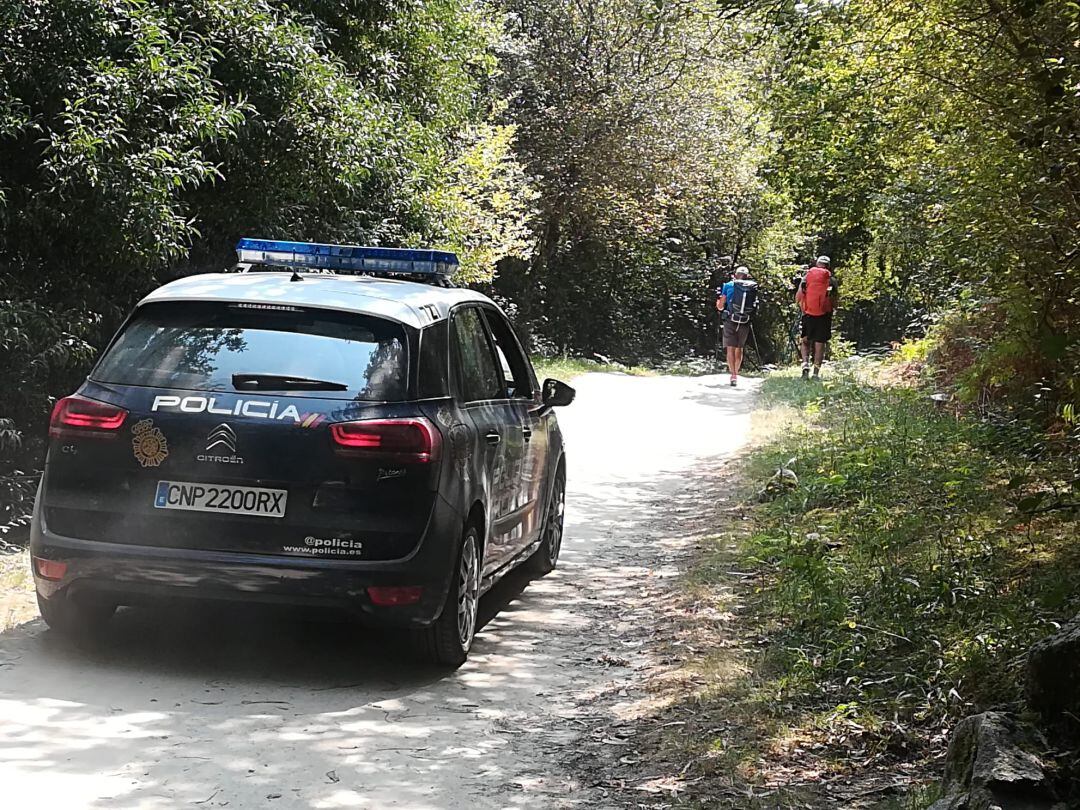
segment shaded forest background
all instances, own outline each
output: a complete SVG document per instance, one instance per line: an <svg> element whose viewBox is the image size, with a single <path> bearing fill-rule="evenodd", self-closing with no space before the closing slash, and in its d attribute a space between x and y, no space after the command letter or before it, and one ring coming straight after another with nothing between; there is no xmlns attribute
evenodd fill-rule
<svg viewBox="0 0 1080 810"><path fill-rule="evenodd" d="M722 256L751 267L767 293L757 329L763 352L780 354L795 314L786 285L797 266L823 251L832 255L842 283L841 332L856 347L913 337L943 386L991 418L1037 424L1043 436L1077 447L1080 392L1080 10L1065 0L816 0L804 3L739 0L380 0L360 2L241 0L0 0L0 439L0 533L26 525L50 403L73 389L129 307L152 287L178 275L224 269L240 236L447 248L462 255L461 283L478 285L503 302L535 352L604 355L627 362L658 363L711 354L714 335L713 289L722 279Z"/></svg>

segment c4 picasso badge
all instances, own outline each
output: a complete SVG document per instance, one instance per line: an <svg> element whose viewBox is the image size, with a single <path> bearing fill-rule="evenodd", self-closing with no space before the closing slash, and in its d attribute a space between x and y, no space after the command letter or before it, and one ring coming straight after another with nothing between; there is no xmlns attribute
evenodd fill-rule
<svg viewBox="0 0 1080 810"><path fill-rule="evenodd" d="M154 426L152 419L145 419L136 423L132 428L133 437L132 442L135 457L144 468L157 467L168 457L168 444L166 438L160 429Z"/></svg>

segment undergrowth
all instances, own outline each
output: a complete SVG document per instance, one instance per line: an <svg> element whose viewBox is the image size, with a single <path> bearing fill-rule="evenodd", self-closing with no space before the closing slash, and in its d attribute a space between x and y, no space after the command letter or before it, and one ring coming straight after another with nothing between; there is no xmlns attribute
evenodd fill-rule
<svg viewBox="0 0 1080 810"><path fill-rule="evenodd" d="M774 372L763 383L745 454L715 476L717 534L702 539L701 549L684 579L667 653L677 666L663 669L652 682L654 714L647 714L639 737L651 766L679 773L681 795L674 802L639 806L736 809L834 807L856 810L924 810L943 796L940 775L950 730L958 718L988 708L1020 708L1026 650L1080 610L1080 533L1076 530L1080 475L1065 443L1033 424L990 422L938 392L924 368L926 345L887 360L855 357L829 367L825 381L802 380L797 369Z"/></svg>
<svg viewBox="0 0 1080 810"><path fill-rule="evenodd" d="M580 375L593 372L622 373L638 376L649 376L656 373L648 368L633 366L627 366L616 363L605 363L584 358L566 357L547 357L533 356L532 361L537 377L541 382L548 377L555 378L567 382Z"/></svg>
<svg viewBox="0 0 1080 810"><path fill-rule="evenodd" d="M576 357L547 357L533 354L532 360L537 376L541 381L548 376L567 381L586 373L596 372L603 373L618 373L643 377L662 375L671 376L700 376L718 373L727 366L719 366L713 358L689 357L681 360L646 366L634 365L626 365L613 360L605 361ZM760 372L745 366L740 374L745 377L757 376Z"/></svg>
<svg viewBox="0 0 1080 810"><path fill-rule="evenodd" d="M1080 548L1075 509L1080 483L1068 459L1027 441L1027 434L956 417L917 388L880 386L849 375L821 384L778 373L762 385L766 402L799 409L795 422L750 458L750 473L760 480L789 462L798 480L775 499L752 509L752 528L743 545L744 564L760 572L752 606L769 639L760 674L763 707L799 717L805 726L858 729L857 737L873 751L903 754L910 746L934 746L935 734L959 716L996 705L1017 703L1023 686L1023 655L1030 645L1080 610Z"/></svg>

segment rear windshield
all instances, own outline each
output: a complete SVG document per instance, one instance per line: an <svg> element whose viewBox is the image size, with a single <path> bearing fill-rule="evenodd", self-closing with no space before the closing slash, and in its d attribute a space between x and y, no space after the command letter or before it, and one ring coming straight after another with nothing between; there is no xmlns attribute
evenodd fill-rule
<svg viewBox="0 0 1080 810"><path fill-rule="evenodd" d="M91 375L96 382L190 390L237 391L233 375L267 375L333 383L336 390L304 390L304 396L375 401L400 401L406 398L407 362L406 336L401 325L375 317L329 310L292 308L256 309L242 303L152 303L141 307ZM260 389L272 394L287 391L286 385L264 380Z"/></svg>

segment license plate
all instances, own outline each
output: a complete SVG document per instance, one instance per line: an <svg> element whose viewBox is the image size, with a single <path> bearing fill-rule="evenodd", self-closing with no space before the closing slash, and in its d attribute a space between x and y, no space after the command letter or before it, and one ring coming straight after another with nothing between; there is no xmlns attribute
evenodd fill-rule
<svg viewBox="0 0 1080 810"><path fill-rule="evenodd" d="M153 505L157 508L270 517L285 517L287 490L184 482L158 481Z"/></svg>

